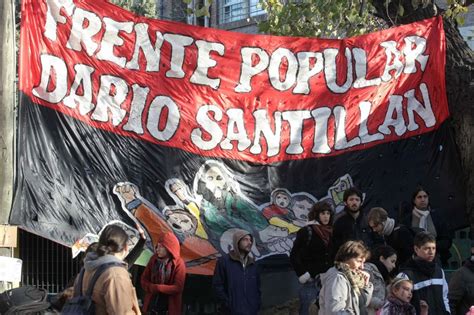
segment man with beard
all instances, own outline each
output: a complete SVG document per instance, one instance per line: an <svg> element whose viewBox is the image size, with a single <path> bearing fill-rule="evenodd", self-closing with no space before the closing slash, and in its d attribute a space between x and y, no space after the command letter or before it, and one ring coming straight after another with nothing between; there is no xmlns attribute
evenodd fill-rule
<svg viewBox="0 0 474 315"><path fill-rule="evenodd" d="M344 192L343 200L345 205L344 209L337 218L333 226L333 248L334 254L338 251L339 247L347 241L352 240L360 240L364 242L366 246L370 249L377 243L382 243L379 239L375 240L374 234L371 230L367 223L367 221L361 209L363 196L361 191L355 187L351 187Z"/></svg>
<svg viewBox="0 0 474 315"><path fill-rule="evenodd" d="M253 244L253 237L248 231L238 229L233 235L233 248L229 253L218 259L213 278L213 287L216 296L220 303L220 310L219 314L244 315L256 315L260 307L261 300L260 283L258 268L253 258L249 254Z"/></svg>

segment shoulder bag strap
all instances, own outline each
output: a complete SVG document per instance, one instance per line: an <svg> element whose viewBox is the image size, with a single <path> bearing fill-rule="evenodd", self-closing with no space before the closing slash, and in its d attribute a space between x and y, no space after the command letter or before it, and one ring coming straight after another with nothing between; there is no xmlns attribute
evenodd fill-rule
<svg viewBox="0 0 474 315"><path fill-rule="evenodd" d="M82 296L82 288L84 273L85 272L84 268L82 268L78 276L77 282L76 283L74 287L74 296Z"/></svg>
<svg viewBox="0 0 474 315"><path fill-rule="evenodd" d="M86 294L86 296L91 297L93 292L93 288L94 288L96 282L102 273L109 268L115 266L120 266L125 268L123 265L123 264L116 262L109 262L111 263L104 264L99 267L95 272L90 281L89 284ZM81 281L82 283L82 278Z"/></svg>

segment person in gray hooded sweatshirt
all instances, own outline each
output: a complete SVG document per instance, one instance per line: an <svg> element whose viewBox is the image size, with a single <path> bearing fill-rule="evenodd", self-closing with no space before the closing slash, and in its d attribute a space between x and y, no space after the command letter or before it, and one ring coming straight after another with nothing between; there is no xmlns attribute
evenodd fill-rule
<svg viewBox="0 0 474 315"><path fill-rule="evenodd" d="M359 315L361 309L366 309L370 301L373 290L373 286L369 280L370 276L367 272L363 271L364 263L370 253L362 241L348 241L339 248L335 258L335 266L331 268L321 276L321 281L322 287L319 298L320 309L319 315Z"/></svg>
<svg viewBox="0 0 474 315"><path fill-rule="evenodd" d="M243 315L257 315L261 303L260 280L258 269L254 259L249 255L254 241L252 235L245 230L235 229L233 236L233 248L229 253L224 255L218 259L213 278L213 287L216 296L220 303L220 314Z"/></svg>

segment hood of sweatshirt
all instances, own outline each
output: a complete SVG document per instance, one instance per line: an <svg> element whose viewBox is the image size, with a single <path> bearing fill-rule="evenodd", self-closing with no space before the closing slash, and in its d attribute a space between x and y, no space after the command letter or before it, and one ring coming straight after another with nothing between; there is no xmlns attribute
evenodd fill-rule
<svg viewBox="0 0 474 315"><path fill-rule="evenodd" d="M230 252L229 254L232 259L239 261L241 260L241 254L239 248L239 243L242 238L248 234L251 238L253 243L254 239L253 237L248 231L240 229L236 229L233 235L233 248ZM254 262L253 258L249 255L248 258L248 263L246 264L252 263Z"/></svg>
<svg viewBox="0 0 474 315"><path fill-rule="evenodd" d="M335 279L338 275L340 273L335 267L331 267L328 271L322 274L320 278L321 278L321 283L323 286L328 283L331 283L333 279Z"/></svg>
<svg viewBox="0 0 474 315"><path fill-rule="evenodd" d="M104 264L113 263L117 263L123 265L126 269L127 265L123 260L122 260L112 255L108 255L100 256L93 252L91 252L86 255L84 262L84 266L85 270L90 272L95 270L100 266Z"/></svg>
<svg viewBox="0 0 474 315"><path fill-rule="evenodd" d="M159 236L158 242L162 244L168 251L174 259L179 259L180 257L180 245L178 240L175 235L171 232L168 232L163 234Z"/></svg>

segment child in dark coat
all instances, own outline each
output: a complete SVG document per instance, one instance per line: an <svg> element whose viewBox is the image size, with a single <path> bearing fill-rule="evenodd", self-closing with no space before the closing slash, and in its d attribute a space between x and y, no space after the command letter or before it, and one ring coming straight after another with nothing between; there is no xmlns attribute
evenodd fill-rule
<svg viewBox="0 0 474 315"><path fill-rule="evenodd" d="M386 302L381 310L380 315L415 315L416 313L415 307L410 303L412 297L413 285L412 281L402 278L397 278L393 280L390 286L389 295ZM424 301L420 301L420 315L428 315L428 304Z"/></svg>

